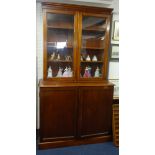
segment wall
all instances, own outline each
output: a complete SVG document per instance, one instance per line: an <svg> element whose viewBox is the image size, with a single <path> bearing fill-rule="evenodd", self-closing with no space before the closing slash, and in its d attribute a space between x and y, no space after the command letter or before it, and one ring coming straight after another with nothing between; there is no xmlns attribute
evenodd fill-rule
<svg viewBox="0 0 155 155"><path fill-rule="evenodd" d="M37 53L36 58L37 56L37 82L38 84L39 80L43 78L43 27L42 16L42 12L41 3L39 2L37 2L36 7L36 27L37 41L36 45ZM119 64L120 63L111 61L109 64L109 74L108 78L111 79L119 79ZM113 12L113 16L112 20L119 20L118 7L118 0L115 0L113 4L108 7L113 8L114 8ZM38 96L37 99L37 130L39 127L39 95L36 96ZM111 39L111 43L113 43L117 44L119 43L115 41L115 42ZM37 94L39 93L38 86L37 84ZM112 35L113 31L111 34L111 38L112 37ZM112 26L112 31L113 29L113 24ZM96 6L98 6L97 3Z"/></svg>
<svg viewBox="0 0 155 155"><path fill-rule="evenodd" d="M114 91L114 96L119 96L119 61L114 61L110 60L109 65L109 73L108 77L109 81L110 81L115 84ZM114 9L113 12L112 21L111 36L111 44L115 44L119 45L119 41L114 41L112 38L114 27L114 21L117 21L115 20L119 21L119 0L114 0L114 1L110 7Z"/></svg>
<svg viewBox="0 0 155 155"><path fill-rule="evenodd" d="M37 71L37 83L36 87L37 85L36 91L37 89L37 93L36 97L37 95L36 104L36 112L37 110L36 115L37 115L36 117L37 119L36 124L37 122L36 126L38 130L39 128L39 94L38 85L39 79L42 79L43 77L43 31L42 12L41 3L37 3L36 6L36 32L37 30L36 35L37 35L36 38L37 36L36 41L36 47L37 53L36 51L37 55L36 54L37 62L37 66L36 64L37 68L36 67Z"/></svg>

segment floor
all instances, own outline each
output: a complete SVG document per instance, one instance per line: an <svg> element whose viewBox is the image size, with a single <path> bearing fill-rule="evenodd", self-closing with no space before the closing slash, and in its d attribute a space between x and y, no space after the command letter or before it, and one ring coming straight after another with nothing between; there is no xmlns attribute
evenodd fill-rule
<svg viewBox="0 0 155 155"><path fill-rule="evenodd" d="M57 148L53 149L39 150L37 148L36 155L119 155L119 148L114 146L113 142L106 142L104 143L95 144L85 145L75 146L71 147Z"/></svg>

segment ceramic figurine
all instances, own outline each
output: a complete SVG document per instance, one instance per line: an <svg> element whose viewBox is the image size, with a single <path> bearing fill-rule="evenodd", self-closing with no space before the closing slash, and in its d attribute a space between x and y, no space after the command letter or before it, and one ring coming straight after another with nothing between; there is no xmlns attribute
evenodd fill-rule
<svg viewBox="0 0 155 155"><path fill-rule="evenodd" d="M81 54L81 61L83 61L83 58Z"/></svg>
<svg viewBox="0 0 155 155"><path fill-rule="evenodd" d="M72 77L73 75L73 73L70 66L68 69L68 77Z"/></svg>
<svg viewBox="0 0 155 155"><path fill-rule="evenodd" d="M88 70L88 77L91 77L91 67L89 65Z"/></svg>
<svg viewBox="0 0 155 155"><path fill-rule="evenodd" d="M55 56L55 52L54 51L51 55L50 60L54 60Z"/></svg>
<svg viewBox="0 0 155 155"><path fill-rule="evenodd" d="M95 73L94 77L100 77L99 68L98 66L95 71Z"/></svg>
<svg viewBox="0 0 155 155"><path fill-rule="evenodd" d="M62 76L64 77L68 77L68 68L66 67Z"/></svg>
<svg viewBox="0 0 155 155"><path fill-rule="evenodd" d="M49 78L54 77L52 75L52 71L51 66L49 66L48 71L48 76Z"/></svg>
<svg viewBox="0 0 155 155"><path fill-rule="evenodd" d="M88 78L89 76L89 68L87 67L85 68L85 72L83 76L83 77Z"/></svg>
<svg viewBox="0 0 155 155"><path fill-rule="evenodd" d="M67 61L71 61L72 60L71 56L66 56L65 59Z"/></svg>
<svg viewBox="0 0 155 155"><path fill-rule="evenodd" d="M92 59L92 61L98 61L96 55L94 55Z"/></svg>
<svg viewBox="0 0 155 155"><path fill-rule="evenodd" d="M60 54L57 55L57 60L60 60Z"/></svg>
<svg viewBox="0 0 155 155"><path fill-rule="evenodd" d="M86 61L91 61L89 54L86 58Z"/></svg>
<svg viewBox="0 0 155 155"><path fill-rule="evenodd" d="M58 74L57 72L57 77L62 77L62 71L63 69L59 67Z"/></svg>

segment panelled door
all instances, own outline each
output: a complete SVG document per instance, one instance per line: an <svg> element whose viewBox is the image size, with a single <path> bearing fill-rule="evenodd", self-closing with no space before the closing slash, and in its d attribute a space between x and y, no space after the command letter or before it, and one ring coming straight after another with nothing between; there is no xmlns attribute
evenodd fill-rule
<svg viewBox="0 0 155 155"><path fill-rule="evenodd" d="M40 128L41 134L40 132L41 138L40 136L42 142L44 141L48 141L63 140L72 139L76 137L76 133L77 113L77 90L74 86L70 88L51 88L43 90L41 88L40 97Z"/></svg>
<svg viewBox="0 0 155 155"><path fill-rule="evenodd" d="M107 135L111 134L112 128L112 104L113 88L111 87L84 87L79 89L79 105L80 112L79 110L79 122L78 126L79 136L83 138L86 137L88 137L100 135Z"/></svg>

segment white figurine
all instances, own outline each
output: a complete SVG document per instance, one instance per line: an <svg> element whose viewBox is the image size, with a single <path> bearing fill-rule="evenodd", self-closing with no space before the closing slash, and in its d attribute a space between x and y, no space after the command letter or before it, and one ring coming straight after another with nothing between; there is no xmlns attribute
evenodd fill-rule
<svg viewBox="0 0 155 155"><path fill-rule="evenodd" d="M63 69L59 67L58 74L57 72L57 77L62 77L62 71Z"/></svg>
<svg viewBox="0 0 155 155"><path fill-rule="evenodd" d="M63 74L63 77L68 77L68 68L66 67Z"/></svg>
<svg viewBox="0 0 155 155"><path fill-rule="evenodd" d="M68 77L72 77L73 75L73 73L70 66L68 69Z"/></svg>
<svg viewBox="0 0 155 155"><path fill-rule="evenodd" d="M53 77L52 72L51 66L49 66L48 71L48 78L49 78Z"/></svg>
<svg viewBox="0 0 155 155"><path fill-rule="evenodd" d="M65 59L67 61L72 61L72 60L71 56L66 56Z"/></svg>
<svg viewBox="0 0 155 155"><path fill-rule="evenodd" d="M89 68L87 67L86 66L85 71L83 77L88 78L89 76Z"/></svg>
<svg viewBox="0 0 155 155"><path fill-rule="evenodd" d="M91 61L89 54L86 58L86 61Z"/></svg>
<svg viewBox="0 0 155 155"><path fill-rule="evenodd" d="M98 61L96 55L94 55L92 59L92 61Z"/></svg>
<svg viewBox="0 0 155 155"><path fill-rule="evenodd" d="M60 60L60 54L57 55L57 60Z"/></svg>
<svg viewBox="0 0 155 155"><path fill-rule="evenodd" d="M99 68L98 66L95 71L95 73L94 77L100 77Z"/></svg>
<svg viewBox="0 0 155 155"><path fill-rule="evenodd" d="M83 58L81 54L81 61L83 61Z"/></svg>
<svg viewBox="0 0 155 155"><path fill-rule="evenodd" d="M50 60L54 60L55 56L55 52L54 51L51 55Z"/></svg>

